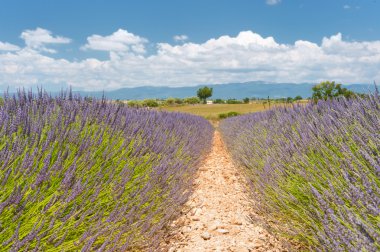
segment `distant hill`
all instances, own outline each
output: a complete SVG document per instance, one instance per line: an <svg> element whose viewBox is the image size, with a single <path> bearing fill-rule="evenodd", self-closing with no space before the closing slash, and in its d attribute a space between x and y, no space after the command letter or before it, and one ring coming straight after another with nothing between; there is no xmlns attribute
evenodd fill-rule
<svg viewBox="0 0 380 252"><path fill-rule="evenodd" d="M221 99L227 99L231 98L242 99L246 97L253 98L268 98L266 97L275 98L294 97L299 95L306 99L312 95L312 83L301 83L297 84L293 83L272 83L261 81L251 81L253 82L238 83L220 84L206 85L213 88L213 94L212 99L220 98ZM104 92L105 96L109 99L132 100L140 100L150 98L157 99L165 99L169 97L182 98L196 96L196 91L205 85L199 85L188 87L148 86L129 88L125 88ZM364 84L355 84L351 85L343 85L354 92L364 93L373 92L374 90L374 85ZM98 92L78 91L74 91L74 93L78 93L84 96L102 97L103 92ZM47 86L47 91L53 95L57 94L57 90ZM4 92L0 92L1 97ZM37 87L32 89L36 91ZM14 91L10 91L12 94Z"/></svg>
<svg viewBox="0 0 380 252"><path fill-rule="evenodd" d="M296 84L292 83L268 83L260 81L254 81L256 82L236 83L222 84L206 85L213 88L213 99L219 98L224 99L234 98L241 99L248 97L265 98L269 96L271 98L294 97L299 95L305 98L310 97L312 93L311 87L315 84L307 83ZM135 99L137 100L151 98L160 98L164 99L170 97L182 98L196 96L196 90L205 85L198 85L200 86L184 87L165 87L167 86L157 87L149 86L130 88L126 88L110 91L105 91L105 96L110 99L130 100ZM351 85L343 85L347 88L355 92L363 93L367 93L370 91L374 91L374 86L366 84L355 84ZM82 92L81 90L80 95L101 97L104 92Z"/></svg>

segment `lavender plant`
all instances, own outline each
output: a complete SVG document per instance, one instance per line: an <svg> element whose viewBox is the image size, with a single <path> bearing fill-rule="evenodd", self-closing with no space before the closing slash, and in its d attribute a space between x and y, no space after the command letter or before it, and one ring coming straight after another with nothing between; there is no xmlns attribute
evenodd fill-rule
<svg viewBox="0 0 380 252"><path fill-rule="evenodd" d="M367 98L343 99L328 101L321 101L317 104L297 105L293 107L276 108L269 111L230 118L222 121L220 126L224 140L236 160L246 168L247 176L252 188L253 195L258 201L257 210L263 212L278 231L320 251L380 251L380 99L378 95L371 95Z"/></svg>
<svg viewBox="0 0 380 252"><path fill-rule="evenodd" d="M69 92L54 98L39 90L37 97L31 93L20 92L12 97L6 94L0 109L0 251L122 251L140 249L144 247L154 249L158 244L163 234L163 229L177 214L191 191L192 178L201 157L211 144L212 128L208 122L200 117L177 113L159 112L154 110L130 108L104 100L84 99Z"/></svg>

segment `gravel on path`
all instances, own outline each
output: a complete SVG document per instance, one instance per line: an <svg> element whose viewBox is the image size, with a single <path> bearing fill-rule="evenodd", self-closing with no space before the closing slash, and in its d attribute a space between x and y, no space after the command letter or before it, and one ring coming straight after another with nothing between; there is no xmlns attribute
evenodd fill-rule
<svg viewBox="0 0 380 252"><path fill-rule="evenodd" d="M185 209L190 209L190 211L185 211L172 225L173 233L165 249L170 252L223 251L249 252L250 251L290 251L289 247L272 235L258 222L252 218L254 212L252 208L252 200L249 200L249 194L246 182L242 174L234 164L221 138L219 131L215 131L212 150L206 158L203 165L199 168L195 181L194 192L187 203Z"/></svg>

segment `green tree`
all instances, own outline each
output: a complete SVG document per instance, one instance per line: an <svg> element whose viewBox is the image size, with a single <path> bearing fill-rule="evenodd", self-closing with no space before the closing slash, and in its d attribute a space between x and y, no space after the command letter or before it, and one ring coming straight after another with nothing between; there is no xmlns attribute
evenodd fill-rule
<svg viewBox="0 0 380 252"><path fill-rule="evenodd" d="M243 102L246 104L248 104L250 100L247 96L246 98L243 99Z"/></svg>
<svg viewBox="0 0 380 252"><path fill-rule="evenodd" d="M302 96L298 95L294 98L295 101L299 101L303 99Z"/></svg>
<svg viewBox="0 0 380 252"><path fill-rule="evenodd" d="M206 103L206 100L207 98L212 96L213 88L210 88L206 86L202 88L199 88L197 92L197 97L198 95L199 99L203 101L203 103Z"/></svg>
<svg viewBox="0 0 380 252"><path fill-rule="evenodd" d="M331 81L326 81L318 84L312 87L313 92L312 97L313 101L331 99L337 97L343 96L347 98L350 98L354 96L354 92L342 87L342 84L335 83L334 81L330 82Z"/></svg>

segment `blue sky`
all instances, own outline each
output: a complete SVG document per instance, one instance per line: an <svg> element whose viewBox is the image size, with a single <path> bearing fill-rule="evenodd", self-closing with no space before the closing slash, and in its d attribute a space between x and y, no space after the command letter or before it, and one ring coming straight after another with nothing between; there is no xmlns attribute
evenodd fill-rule
<svg viewBox="0 0 380 252"><path fill-rule="evenodd" d="M177 1L171 0L130 0L126 1L118 0L64 0L59 1L39 0L3 0L0 10L0 39L20 44L24 42L18 38L22 30L40 27L73 38L74 42L81 43L85 42L86 37L92 34L108 34L120 28L150 39L153 42L168 42L176 34L187 34L195 42L203 42L213 37L218 37L224 35L234 35L244 30L251 30L265 36L274 36L279 43L291 43L300 39L316 42L320 42L322 37L332 35L341 32L345 38L352 40L380 40L380 23L377 18L380 11L380 2L372 0L362 0L358 1L348 0L284 0L274 5L266 4L266 0L193 0L189 1L181 0Z"/></svg>
<svg viewBox="0 0 380 252"><path fill-rule="evenodd" d="M378 19L380 4L379 0L303 0L176 0L142 0L138 1L92 0L54 0L2 0L0 11L0 86L31 86L39 84L54 87L71 85L78 89L113 89L130 86L153 85L181 86L212 83L240 82L254 80L261 80L277 82L315 82L326 79L332 79L346 83L371 82L380 77L378 71L380 64L380 23Z"/></svg>

